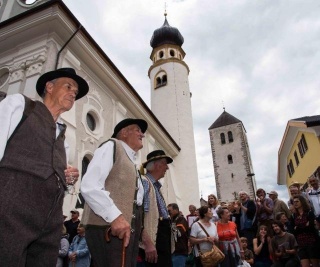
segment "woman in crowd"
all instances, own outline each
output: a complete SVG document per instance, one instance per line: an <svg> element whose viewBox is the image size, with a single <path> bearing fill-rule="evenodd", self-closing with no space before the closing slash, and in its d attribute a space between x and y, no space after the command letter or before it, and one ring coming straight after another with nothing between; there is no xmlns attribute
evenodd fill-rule
<svg viewBox="0 0 320 267"><path fill-rule="evenodd" d="M191 228L190 239L191 244L194 245L194 251L195 255L196 267L202 267L199 255L199 251L198 246L199 246L201 252L205 252L211 250L214 243L218 241L217 230L215 224L211 222L212 217L213 215L211 209L207 206L203 206L199 208L199 216L200 218L198 222L194 222ZM205 231L209 234L209 238L205 232ZM206 230L204 231L202 228L202 227Z"/></svg>
<svg viewBox="0 0 320 267"><path fill-rule="evenodd" d="M241 242L240 242L236 224L229 220L230 216L230 213L227 207L221 207L217 212L220 219L217 223L217 229L219 240L219 246L222 251L225 255L225 259L220 263L220 267L236 267L241 264L241 258L244 259L244 253Z"/></svg>
<svg viewBox="0 0 320 267"><path fill-rule="evenodd" d="M60 241L59 254L57 262L56 267L61 267L65 266L65 263L67 263L67 258L69 247L70 244L69 244L67 231L65 226L63 224L62 227L62 236Z"/></svg>
<svg viewBox="0 0 320 267"><path fill-rule="evenodd" d="M307 201L303 196L300 195L293 197L293 204L295 211L293 214L291 222L293 228L293 232L296 238L299 248L298 254L300 261L302 267L309 267L312 263L312 267L319 267L319 262L320 256L318 244L319 244L318 239L319 238L316 231L314 222L315 220L315 215L311 210L309 205Z"/></svg>
<svg viewBox="0 0 320 267"><path fill-rule="evenodd" d="M253 244L255 257L254 264L255 267L269 267L272 265L271 256L272 252L271 243L271 239L269 235L268 237L268 230L267 226L263 225L260 225L258 229L257 236L257 237L253 239Z"/></svg>
<svg viewBox="0 0 320 267"><path fill-rule="evenodd" d="M70 245L68 254L69 256L69 267L89 267L91 259L88 247L86 242L85 235L85 228L81 225L79 225L77 229L77 233L78 233L74 238L71 245Z"/></svg>
<svg viewBox="0 0 320 267"><path fill-rule="evenodd" d="M208 206L211 210L213 214L211 221L214 222L218 221L219 219L217 214L217 210L221 207L219 201L215 195L214 194L210 194L208 197Z"/></svg>
<svg viewBox="0 0 320 267"><path fill-rule="evenodd" d="M284 212L278 212L275 217L275 220L279 221L284 224L284 229L287 233L288 232L292 233L292 228L291 224L289 220Z"/></svg>

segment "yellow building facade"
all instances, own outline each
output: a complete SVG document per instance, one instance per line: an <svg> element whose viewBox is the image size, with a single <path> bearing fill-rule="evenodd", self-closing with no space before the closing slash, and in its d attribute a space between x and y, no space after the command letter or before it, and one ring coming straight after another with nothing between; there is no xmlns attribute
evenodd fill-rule
<svg viewBox="0 0 320 267"><path fill-rule="evenodd" d="M287 125L279 150L278 157L278 174L277 183L280 185L287 185L288 188L292 184L297 182L307 188L307 178L313 175L319 175L318 171L320 164L320 115L315 115L317 116L304 117L296 119L290 120Z"/></svg>

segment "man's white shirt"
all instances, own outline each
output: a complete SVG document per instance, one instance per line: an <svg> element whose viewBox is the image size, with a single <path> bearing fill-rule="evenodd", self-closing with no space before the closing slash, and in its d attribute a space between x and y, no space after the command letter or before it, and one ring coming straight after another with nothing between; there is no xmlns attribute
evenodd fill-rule
<svg viewBox="0 0 320 267"><path fill-rule="evenodd" d="M119 210L110 197L110 192L105 190L105 181L109 174L113 166L114 142L110 141L104 144L94 152L94 156L89 165L86 174L83 176L81 186L81 193L87 203L93 211L107 222L111 222L123 213ZM120 141L126 153L132 162L136 165L136 152L130 148L127 144L122 141ZM144 190L140 179L138 179L138 186L139 188L137 196L137 204L138 206L142 205L143 201ZM133 199L128 199L128 205L132 204Z"/></svg>

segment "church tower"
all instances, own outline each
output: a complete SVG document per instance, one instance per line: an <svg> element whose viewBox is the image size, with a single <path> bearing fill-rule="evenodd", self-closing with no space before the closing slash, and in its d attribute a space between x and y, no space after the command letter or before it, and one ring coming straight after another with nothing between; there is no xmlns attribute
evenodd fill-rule
<svg viewBox="0 0 320 267"><path fill-rule="evenodd" d="M248 142L245 129L241 121L225 111L219 117L209 128L210 137L213 161L216 185L217 196L220 201L232 201L238 198L237 194L240 191L246 191L250 196L250 198L254 198L256 187Z"/></svg>
<svg viewBox="0 0 320 267"><path fill-rule="evenodd" d="M154 31L150 44L153 49L150 58L153 63L149 69L148 73L151 83L151 109L156 116L181 149L179 153L174 159L173 163L177 169L177 177L179 178L172 182L179 203L189 201L189 203L184 203L186 206L190 204L199 205L199 190L194 138L192 113L191 106L191 94L188 81L189 69L188 65L184 61L185 53L182 47L184 39L178 29L170 26L165 13L165 20L163 25Z"/></svg>

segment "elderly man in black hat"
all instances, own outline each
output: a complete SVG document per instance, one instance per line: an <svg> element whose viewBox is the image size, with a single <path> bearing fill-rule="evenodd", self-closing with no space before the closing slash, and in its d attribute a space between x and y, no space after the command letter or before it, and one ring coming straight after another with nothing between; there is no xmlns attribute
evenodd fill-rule
<svg viewBox="0 0 320 267"><path fill-rule="evenodd" d="M147 155L147 161L141 165L147 172L143 177L143 181L145 189L145 200L144 204L145 218L144 230L142 234L142 242L140 251L140 255L145 261L145 266L157 266L161 267L164 266L168 267L172 266L171 253L174 244L171 244L171 223L170 216L167 209L167 206L161 192L161 184L159 180L164 177L166 172L168 169L168 164L173 162L172 158L166 155L164 151L160 150L156 150Z"/></svg>
<svg viewBox="0 0 320 267"><path fill-rule="evenodd" d="M79 175L78 169L67 165L67 158L66 151L68 147L65 142L65 134L66 126L59 118L60 114L71 109L75 101L86 95L89 89L87 82L77 74L73 68L64 68L45 73L37 80L36 89L39 95L43 98L43 102L32 100L20 94L8 95L0 103L0 201L0 226L2 230L0 234L0 244L1 266L55 266L57 258L63 220L62 207L65 190L68 184L73 184L77 179Z"/></svg>
<svg viewBox="0 0 320 267"><path fill-rule="evenodd" d="M137 153L143 146L142 140L148 125L147 122L141 119L133 119L129 118L123 120L116 125L112 138L105 142L95 151L94 156L88 167L87 171L82 180L81 187L81 192L86 202L83 213L81 222L86 228L86 236L87 242L95 267L134 266L138 253L138 244L142 226L143 202L144 190L139 172L136 167Z"/></svg>

